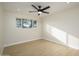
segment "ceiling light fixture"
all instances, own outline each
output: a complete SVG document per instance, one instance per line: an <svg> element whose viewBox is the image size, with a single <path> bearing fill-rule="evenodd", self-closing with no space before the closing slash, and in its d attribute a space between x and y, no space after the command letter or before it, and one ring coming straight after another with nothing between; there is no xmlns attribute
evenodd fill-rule
<svg viewBox="0 0 79 59"><path fill-rule="evenodd" d="M38 14L39 14L43 13L39 11Z"/></svg>
<svg viewBox="0 0 79 59"><path fill-rule="evenodd" d="M39 15L43 12L39 11L38 14Z"/></svg>

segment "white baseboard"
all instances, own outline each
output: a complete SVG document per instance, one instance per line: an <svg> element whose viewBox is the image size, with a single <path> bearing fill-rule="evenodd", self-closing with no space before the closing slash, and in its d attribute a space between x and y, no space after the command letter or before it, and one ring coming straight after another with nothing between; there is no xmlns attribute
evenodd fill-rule
<svg viewBox="0 0 79 59"><path fill-rule="evenodd" d="M47 39L45 39L51 42L58 43L56 44L66 45L64 43L51 40Z"/></svg>
<svg viewBox="0 0 79 59"><path fill-rule="evenodd" d="M10 44L4 45L4 48L7 47L14 45L15 45L28 42L36 40L40 40L38 39L31 39L33 40L29 40L17 42Z"/></svg>
<svg viewBox="0 0 79 59"><path fill-rule="evenodd" d="M57 42L52 40L46 39L44 39L49 41L52 42L56 43L62 45L63 45L72 49L79 50L79 48L70 46L70 45L65 44L61 42Z"/></svg>
<svg viewBox="0 0 79 59"><path fill-rule="evenodd" d="M32 41L38 40L40 39L34 39L30 40L17 42L10 44L4 45L4 48L7 47L14 45L20 44ZM55 43L63 45L69 47L73 49L79 49L79 48L75 48L67 45L61 42L57 42L50 39L42 38L51 42L55 42Z"/></svg>
<svg viewBox="0 0 79 59"><path fill-rule="evenodd" d="M51 40L51 38L44 38L46 37L42 38L51 42L54 42L59 44L66 45L65 43L61 42L60 41L53 37ZM52 40L55 39L57 40Z"/></svg>

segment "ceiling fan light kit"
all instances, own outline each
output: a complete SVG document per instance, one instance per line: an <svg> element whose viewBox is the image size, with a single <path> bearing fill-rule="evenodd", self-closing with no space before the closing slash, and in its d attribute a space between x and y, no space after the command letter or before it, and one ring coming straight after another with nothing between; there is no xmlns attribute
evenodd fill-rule
<svg viewBox="0 0 79 59"><path fill-rule="evenodd" d="M38 14L39 14L43 13L39 11Z"/></svg>

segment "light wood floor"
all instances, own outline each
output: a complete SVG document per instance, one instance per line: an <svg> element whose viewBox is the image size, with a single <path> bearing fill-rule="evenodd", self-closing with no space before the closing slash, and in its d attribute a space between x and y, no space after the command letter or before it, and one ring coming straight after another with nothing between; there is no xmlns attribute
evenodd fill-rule
<svg viewBox="0 0 79 59"><path fill-rule="evenodd" d="M42 40L31 41L31 42L21 44L8 47L5 48L3 54L7 54L13 56L74 56L77 55L75 56L79 55L79 50L72 49L70 48L56 43L47 41L48 40L44 40L40 39Z"/></svg>

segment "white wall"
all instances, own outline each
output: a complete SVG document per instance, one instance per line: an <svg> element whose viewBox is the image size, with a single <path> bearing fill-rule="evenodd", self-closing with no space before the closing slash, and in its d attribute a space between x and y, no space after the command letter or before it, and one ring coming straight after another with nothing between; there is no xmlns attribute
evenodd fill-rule
<svg viewBox="0 0 79 59"><path fill-rule="evenodd" d="M34 40L41 39L41 19L40 21L37 16L37 19L36 16L27 14L25 13L23 13L19 12L21 13L9 12L5 12L5 42L4 46L9 46L15 44L21 43ZM37 28L33 28L29 29L28 27L28 29L26 28L22 29L24 28L16 28L16 20L17 16L19 18L31 19L39 21L38 22L38 27Z"/></svg>
<svg viewBox="0 0 79 59"><path fill-rule="evenodd" d="M0 3L0 56L2 54L3 46L3 16L2 5Z"/></svg>
<svg viewBox="0 0 79 59"><path fill-rule="evenodd" d="M4 15L5 21L4 19L5 23L4 21L5 29L4 27L5 34L4 36L5 42L4 46L7 46L15 44L29 41L33 40L42 39L42 37L45 39L52 41L54 41L58 43L67 45L73 48L79 48L79 19L78 21L79 17L79 7L73 7L75 8L71 8L64 10L63 11L52 15L44 18L38 18L38 17L34 15L30 15L25 13L21 13L20 11L20 13L10 12L5 12L5 17ZM38 27L36 28L28 29L16 28L16 17L22 18L33 19L38 21ZM42 26L43 23L43 27ZM42 29L43 28L43 32Z"/></svg>
<svg viewBox="0 0 79 59"><path fill-rule="evenodd" d="M63 43L73 48L79 49L79 7L73 7L75 8L71 8L64 10L63 11L56 14L50 15L52 16L45 17L43 22L45 23L43 24L44 26L43 25L44 29L43 32L44 30L44 35L43 35L45 39L47 39L51 41L54 41L58 43L62 42Z"/></svg>

